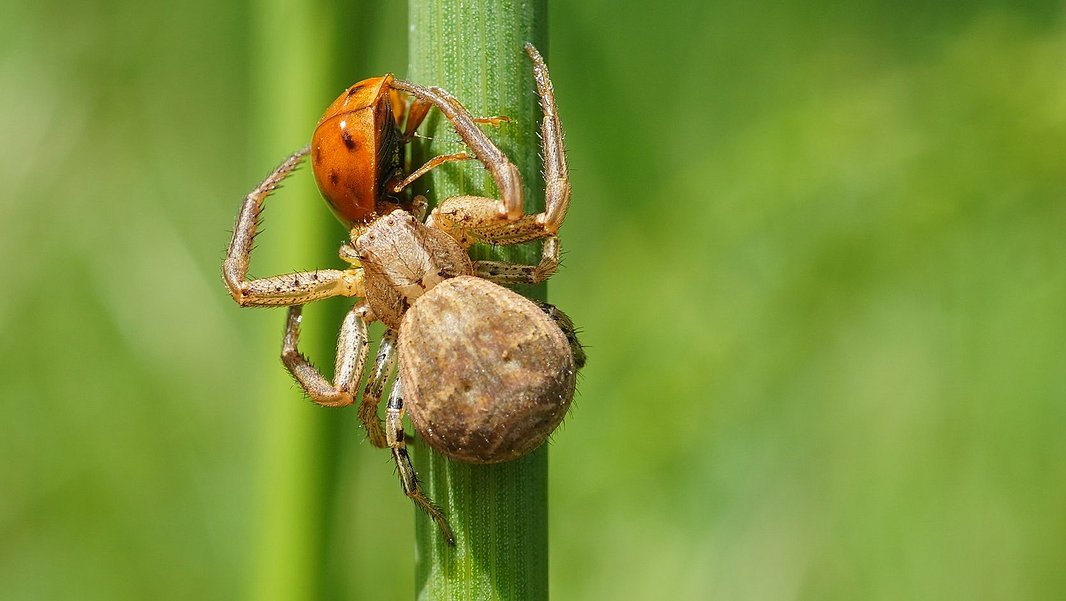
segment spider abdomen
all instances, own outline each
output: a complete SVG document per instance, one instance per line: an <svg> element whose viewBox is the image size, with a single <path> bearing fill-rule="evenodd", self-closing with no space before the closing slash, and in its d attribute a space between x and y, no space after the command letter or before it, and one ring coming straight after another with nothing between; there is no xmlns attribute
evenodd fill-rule
<svg viewBox="0 0 1066 601"><path fill-rule="evenodd" d="M576 380L576 366L569 341L555 321L533 302L492 282L472 276L460 276L443 281L418 299L405 314L399 332L399 364L405 392L405 405L417 432L435 449L449 458L470 463L495 463L513 460L539 447L563 419L573 397Z"/></svg>

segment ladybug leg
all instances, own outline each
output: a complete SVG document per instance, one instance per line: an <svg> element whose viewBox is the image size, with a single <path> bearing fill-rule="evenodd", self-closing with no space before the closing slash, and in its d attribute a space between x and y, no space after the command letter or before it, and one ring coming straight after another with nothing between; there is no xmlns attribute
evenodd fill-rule
<svg viewBox="0 0 1066 601"><path fill-rule="evenodd" d="M413 96L410 103L406 109L406 122L404 125L404 132L401 141L402 144L407 144L415 137L416 131L428 114L429 110L433 107L433 103L427 100Z"/></svg>
<svg viewBox="0 0 1066 601"><path fill-rule="evenodd" d="M387 444L387 439L377 412L384 386L387 380L393 373L396 363L395 353L397 337L396 331L391 329L386 331L380 342L373 370L367 380L362 397L362 402L359 409L359 415L372 445L379 448L385 448Z"/></svg>
<svg viewBox="0 0 1066 601"><path fill-rule="evenodd" d="M508 123L512 120L509 117L501 115L494 115L496 116L482 117L476 117L472 119L475 123L497 127L502 123Z"/></svg>
<svg viewBox="0 0 1066 601"><path fill-rule="evenodd" d="M443 513L426 495L419 481L406 448L405 435L402 423L402 419L405 412L402 395L402 386L401 379L398 375L394 381L387 407L386 420L386 437L399 473L401 483L404 493L431 517L441 530L449 544L454 545L456 540Z"/></svg>
<svg viewBox="0 0 1066 601"><path fill-rule="evenodd" d="M367 311L364 305L360 304L352 308L344 318L338 338L335 365L335 382L331 382L320 373L298 349L299 331L302 305L294 305L289 308L281 356L283 363L311 400L316 404L329 407L339 407L354 404L354 397L366 360L369 345L365 317Z"/></svg>
<svg viewBox="0 0 1066 601"><path fill-rule="evenodd" d="M247 276L254 239L257 233L264 201L299 165L309 152L309 147L305 147L291 156L251 192L245 198L237 217L232 236L223 265L223 279L232 297L240 306L266 306L295 305L333 296L363 296L362 270L358 269L339 270L331 269L300 272L249 280Z"/></svg>

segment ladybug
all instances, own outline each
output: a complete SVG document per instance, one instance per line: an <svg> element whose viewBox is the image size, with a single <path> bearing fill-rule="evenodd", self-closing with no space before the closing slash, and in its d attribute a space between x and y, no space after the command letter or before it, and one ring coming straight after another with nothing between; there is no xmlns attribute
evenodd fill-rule
<svg viewBox="0 0 1066 601"><path fill-rule="evenodd" d="M430 102L416 98L408 105L393 86L394 76L389 75L365 79L349 87L328 107L316 126L311 143L311 157L315 180L334 214L349 228L366 223L397 208L411 212L413 202L398 193L397 187L403 180L403 146L410 140L432 106Z"/></svg>

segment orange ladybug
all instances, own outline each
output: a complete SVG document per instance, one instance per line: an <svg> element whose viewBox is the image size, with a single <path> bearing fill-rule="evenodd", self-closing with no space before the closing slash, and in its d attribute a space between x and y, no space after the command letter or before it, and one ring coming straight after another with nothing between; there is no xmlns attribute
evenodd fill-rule
<svg viewBox="0 0 1066 601"><path fill-rule="evenodd" d="M375 216L385 214L396 208L411 211L411 201L391 191L403 178L403 146L411 139L432 105L417 99L408 106L397 91L391 87L394 77L389 75L362 80L347 89L327 109L317 125L312 138L311 153L314 175L319 188L335 215L349 228L372 221Z"/></svg>

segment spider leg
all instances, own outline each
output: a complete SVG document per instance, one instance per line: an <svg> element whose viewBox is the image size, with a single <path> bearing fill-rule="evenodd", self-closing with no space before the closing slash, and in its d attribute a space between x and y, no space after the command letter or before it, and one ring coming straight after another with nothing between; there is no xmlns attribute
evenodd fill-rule
<svg viewBox="0 0 1066 601"><path fill-rule="evenodd" d="M543 116L540 127L546 195L544 212L531 215L509 216L501 220L495 199L475 196L458 196L445 199L431 214L429 224L448 233L463 245L468 247L475 242L490 244L513 244L540 239L545 239L539 265L511 265L499 262L480 262L476 265L478 275L502 284L523 283L535 283L548 278L555 272L559 262L559 244L556 233L562 224L569 206L571 192L562 130L548 69L538 51L531 44L526 44L525 49L533 64L533 72Z"/></svg>
<svg viewBox="0 0 1066 601"><path fill-rule="evenodd" d="M544 240L540 262L536 265L519 264L502 261L494 261L484 260L474 261L474 269L477 276L502 285L525 284L533 284L548 280L556 271L560 262L560 243L558 238L553 235Z"/></svg>
<svg viewBox="0 0 1066 601"><path fill-rule="evenodd" d="M563 133L554 96L554 91L547 67L541 55L532 44L526 43L524 47L533 64L533 70L543 115L541 126L542 149L546 189L545 210L538 218L547 232L554 233L560 228L568 210L571 191L568 174Z"/></svg>
<svg viewBox="0 0 1066 601"><path fill-rule="evenodd" d="M334 383L322 375L298 349L299 330L302 305L294 305L289 308L281 356L283 363L311 400L316 404L329 407L339 407L354 404L354 395L366 361L369 345L365 320L366 308L362 303L352 308L343 320L338 338L335 368Z"/></svg>
<svg viewBox="0 0 1066 601"><path fill-rule="evenodd" d="M419 127L435 104L432 100L405 92L403 92L412 97L409 102L404 102L400 95L404 88L395 84L394 79L390 83L390 99L395 120L398 126L403 128L401 143L406 145L415 137L417 128ZM509 118L505 116L492 116L471 119L476 123L490 125L495 127L504 122L510 122Z"/></svg>
<svg viewBox="0 0 1066 601"><path fill-rule="evenodd" d="M409 175L402 181L392 186L393 193L398 193L429 171L448 162L476 159L476 157L464 151L456 153L436 156L428 161Z"/></svg>
<svg viewBox="0 0 1066 601"><path fill-rule="evenodd" d="M499 219L495 214L495 200L472 196L455 196L447 199L431 212L427 225L444 231L466 248L477 242L498 245L507 245L543 239L541 258L537 265L514 265L502 262L481 261L474 263L480 276L502 284L522 283L537 283L550 277L559 266L560 242L555 234L546 230L542 222L545 214L525 215L513 221Z"/></svg>
<svg viewBox="0 0 1066 601"><path fill-rule="evenodd" d="M446 91L438 87L427 88L403 81L397 80L392 83L393 87L430 102L435 106L449 119L466 146L491 174L502 199L493 201L497 217L504 216L509 219L517 219L522 215L523 205L523 192L520 173L517 168L478 126L478 122L460 102ZM490 123L497 118L488 118Z"/></svg>
<svg viewBox="0 0 1066 601"><path fill-rule="evenodd" d="M441 530L449 544L455 545L454 535L443 513L425 494L418 479L406 448L402 419L405 412L402 395L402 384L399 374L394 381L387 407L386 420L386 434L399 474L404 493L431 517Z"/></svg>
<svg viewBox="0 0 1066 601"><path fill-rule="evenodd" d="M336 270L332 268L314 271L298 272L240 282L238 289L230 288L231 295L242 306L288 306L305 304L312 301L335 296L364 296L363 273L361 269Z"/></svg>
<svg viewBox="0 0 1066 601"><path fill-rule="evenodd" d="M397 334L395 330L389 329L385 333L380 341L374 367L365 385L359 410L359 415L372 445L379 448L384 448L388 445L386 436L377 412L384 386L387 380L394 371L396 360L395 354Z"/></svg>
<svg viewBox="0 0 1066 601"><path fill-rule="evenodd" d="M231 296L242 306L263 306L296 305L331 296L362 296L362 273L360 269L337 270L330 269L291 273L260 279L247 280L247 276L254 239L257 233L264 201L299 165L309 152L308 146L293 154L251 192L245 198L237 217L232 236L223 265L223 278Z"/></svg>
<svg viewBox="0 0 1066 601"><path fill-rule="evenodd" d="M576 369L579 370L585 366L587 359L584 349L578 340L577 335L576 328L570 317L556 306L539 300L532 300L542 311L552 319L566 337L570 347Z"/></svg>

